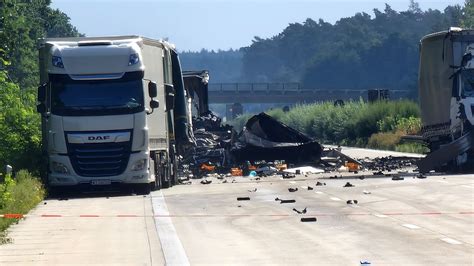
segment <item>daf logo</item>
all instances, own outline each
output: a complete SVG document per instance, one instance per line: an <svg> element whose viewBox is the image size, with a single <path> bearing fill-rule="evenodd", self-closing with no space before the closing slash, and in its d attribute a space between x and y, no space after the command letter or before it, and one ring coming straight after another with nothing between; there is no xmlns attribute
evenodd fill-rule
<svg viewBox="0 0 474 266"><path fill-rule="evenodd" d="M107 135L105 136L88 136L88 140L92 141L103 140L109 140L110 138L111 137Z"/></svg>

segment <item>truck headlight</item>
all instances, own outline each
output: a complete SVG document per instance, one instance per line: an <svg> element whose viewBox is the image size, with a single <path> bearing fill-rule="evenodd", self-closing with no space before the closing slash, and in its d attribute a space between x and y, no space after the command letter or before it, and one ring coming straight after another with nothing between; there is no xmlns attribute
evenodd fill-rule
<svg viewBox="0 0 474 266"><path fill-rule="evenodd" d="M64 68L64 65L61 57L57 56L52 56L52 65L59 68Z"/></svg>
<svg viewBox="0 0 474 266"><path fill-rule="evenodd" d="M129 64L129 66L137 64L139 61L139 57L138 53L134 53L136 54L130 54L128 66Z"/></svg>
<svg viewBox="0 0 474 266"><path fill-rule="evenodd" d="M147 159L141 159L136 161L135 162L132 166L131 169L133 171L139 171L145 169L147 165Z"/></svg>
<svg viewBox="0 0 474 266"><path fill-rule="evenodd" d="M57 162L53 161L51 164L51 171L55 173L64 174L69 174L69 169L64 164Z"/></svg>

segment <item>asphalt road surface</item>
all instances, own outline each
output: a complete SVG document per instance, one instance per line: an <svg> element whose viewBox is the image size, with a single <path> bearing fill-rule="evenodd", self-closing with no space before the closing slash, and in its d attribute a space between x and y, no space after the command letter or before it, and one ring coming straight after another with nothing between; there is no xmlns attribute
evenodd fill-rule
<svg viewBox="0 0 474 266"><path fill-rule="evenodd" d="M253 178L243 177L220 180L212 178L212 184L204 185L195 179L191 185L181 185L144 196L116 195L84 196L66 199L50 199L42 203L18 224L11 227L9 233L12 243L0 246L0 265L82 265L86 264L107 265L342 265L360 265L361 260L376 265L474 265L474 175L428 176L425 180L406 176L404 180L395 181L388 177L370 177L370 173L365 173L366 178L328 179L323 175L298 176L292 180L278 177ZM316 222L301 222L301 218L317 218ZM295 200L295 203L284 203L274 199ZM238 201L237 197L248 197L249 200ZM300 215L292 209L302 212L306 207L306 213ZM371 155L360 156L376 156L380 153L370 151ZM327 184L316 187L316 181ZM349 181L354 187L343 187ZM299 188L294 192L289 192L288 188ZM350 199L354 204L346 204ZM360 149L357 154L365 153Z"/></svg>

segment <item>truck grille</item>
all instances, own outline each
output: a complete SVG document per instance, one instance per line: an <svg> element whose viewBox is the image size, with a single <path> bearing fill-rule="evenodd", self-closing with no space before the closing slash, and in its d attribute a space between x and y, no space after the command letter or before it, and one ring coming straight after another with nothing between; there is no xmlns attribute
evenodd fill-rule
<svg viewBox="0 0 474 266"><path fill-rule="evenodd" d="M93 177L99 177L114 176L122 174L126 169L130 157L131 149L131 141L126 142L96 143L74 144L69 142L68 145L69 157L75 172L80 176Z"/></svg>

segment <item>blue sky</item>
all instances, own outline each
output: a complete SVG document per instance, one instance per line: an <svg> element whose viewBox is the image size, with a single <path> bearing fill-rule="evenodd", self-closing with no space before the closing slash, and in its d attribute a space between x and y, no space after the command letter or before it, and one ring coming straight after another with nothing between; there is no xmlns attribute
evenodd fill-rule
<svg viewBox="0 0 474 266"><path fill-rule="evenodd" d="M282 31L289 23L302 22L308 18L316 20L321 18L328 22L333 23L343 17L353 16L357 12L365 12L373 16L372 9L377 8L383 11L386 1L394 10L401 11L408 9L409 0L382 1L376 0L255 0L135 0L53 0L52 7L57 8L69 15L73 24L83 33L90 36L135 34L158 39L167 37L171 42L175 43L179 50L221 49L238 48L250 45L254 36L265 38L273 36ZM417 0L422 10L426 10L430 8L442 10L448 5L458 4L463 5L464 0Z"/></svg>

